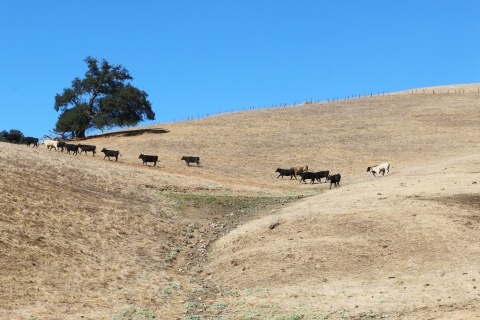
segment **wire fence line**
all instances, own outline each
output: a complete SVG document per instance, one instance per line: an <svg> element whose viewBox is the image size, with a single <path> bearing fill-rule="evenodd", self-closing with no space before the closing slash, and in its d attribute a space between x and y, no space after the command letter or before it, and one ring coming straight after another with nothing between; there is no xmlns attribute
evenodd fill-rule
<svg viewBox="0 0 480 320"><path fill-rule="evenodd" d="M306 104L327 103L338 101L344 101L356 99L372 98L379 97L401 95L417 95L440 94L463 94L476 93L480 94L480 87L475 89L454 88L430 89L414 89L391 93L389 92L381 92L366 94L352 94L343 98L336 97L323 100L319 99L315 100L311 98L307 99L300 103L296 101L292 104L283 103L267 104L256 106L243 107L242 109L229 109L214 112L198 114L195 116L190 116L177 118L173 118L173 122L177 122L197 120L208 117L221 114L246 111L253 110L289 107ZM168 121L155 123L157 124L168 123Z"/></svg>

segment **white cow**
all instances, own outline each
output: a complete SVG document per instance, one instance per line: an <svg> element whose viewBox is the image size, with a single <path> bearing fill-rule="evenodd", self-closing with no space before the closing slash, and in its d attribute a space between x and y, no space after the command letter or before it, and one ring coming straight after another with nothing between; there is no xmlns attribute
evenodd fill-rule
<svg viewBox="0 0 480 320"><path fill-rule="evenodd" d="M378 176L381 172L383 174L381 175L386 175L389 173L390 167L390 163L386 162L388 163L383 163L379 165L373 166L371 166L367 168L367 172L371 171L374 176L378 178Z"/></svg>
<svg viewBox="0 0 480 320"><path fill-rule="evenodd" d="M58 142L60 141L48 140L42 139L42 140L41 144L45 144L47 148L47 149L52 150L50 149L55 148L56 151L58 147Z"/></svg>

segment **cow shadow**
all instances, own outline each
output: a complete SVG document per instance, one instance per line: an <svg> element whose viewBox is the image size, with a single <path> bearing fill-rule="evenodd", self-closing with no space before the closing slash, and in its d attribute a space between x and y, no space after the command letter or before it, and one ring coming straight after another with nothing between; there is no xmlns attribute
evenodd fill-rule
<svg viewBox="0 0 480 320"><path fill-rule="evenodd" d="M162 129L138 129L134 130L117 131L111 132L92 135L78 140L85 140L102 137L128 137L141 135L145 133L156 134L164 134L169 132L168 130Z"/></svg>

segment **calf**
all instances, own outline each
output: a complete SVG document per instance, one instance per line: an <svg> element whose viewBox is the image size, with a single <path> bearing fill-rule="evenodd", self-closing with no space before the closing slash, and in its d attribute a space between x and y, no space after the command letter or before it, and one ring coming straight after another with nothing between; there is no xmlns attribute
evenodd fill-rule
<svg viewBox="0 0 480 320"><path fill-rule="evenodd" d="M294 167L290 168L292 169L296 172L294 173L297 174L304 172L308 172L308 165L304 165L306 166Z"/></svg>
<svg viewBox="0 0 480 320"><path fill-rule="evenodd" d="M27 146L28 148L31 144L35 145L32 147L37 147L38 149L38 143L39 139L37 138L31 137L27 137L24 139Z"/></svg>
<svg viewBox="0 0 480 320"><path fill-rule="evenodd" d="M378 178L378 176L381 172L383 176L388 174L389 172L390 167L390 163L386 162L388 163L383 163L379 165L375 166L372 166L367 168L367 172L371 171L374 176Z"/></svg>
<svg viewBox="0 0 480 320"><path fill-rule="evenodd" d="M95 156L96 150L96 146L92 145L85 145L79 144L80 154L83 152L85 152L86 156L88 151L92 152L92 156Z"/></svg>
<svg viewBox="0 0 480 320"><path fill-rule="evenodd" d="M320 171L315 173L315 177L320 184L321 182L321 178L327 178L329 174L329 171Z"/></svg>
<svg viewBox="0 0 480 320"><path fill-rule="evenodd" d="M199 166L200 160L200 158L198 157L188 156L184 156L180 159L183 160L185 160L188 166L190 165L188 164L192 162L197 164L197 166Z"/></svg>
<svg viewBox="0 0 480 320"><path fill-rule="evenodd" d="M314 184L314 182L316 178L316 173L312 172L303 172L298 174L301 176L300 184L303 180L306 184L306 180L304 179L311 179L311 184Z"/></svg>
<svg viewBox="0 0 480 320"><path fill-rule="evenodd" d="M339 186L340 181L341 179L341 175L339 174L334 174L336 175L329 176L325 179L328 181L330 181L330 190L333 183L335 185L335 187Z"/></svg>
<svg viewBox="0 0 480 320"><path fill-rule="evenodd" d="M144 155L142 154L138 157L143 160L143 165L147 164L148 167L148 162L153 162L154 164L154 168L156 165L157 160L158 162L158 156L148 155Z"/></svg>
<svg viewBox="0 0 480 320"><path fill-rule="evenodd" d="M290 176L292 180L292 177L296 177L294 178L297 179L295 173L296 172L292 169L286 169L276 168L278 169L274 172L278 172L280 174L277 177L277 178L281 176L283 180L284 175L285 176Z"/></svg>
<svg viewBox="0 0 480 320"><path fill-rule="evenodd" d="M105 160L105 157L108 157L110 162L110 157L114 157L117 159L114 161L118 161L118 156L121 155L119 151L108 150L105 148L104 148L100 151L103 152L105 154L104 158Z"/></svg>
<svg viewBox="0 0 480 320"><path fill-rule="evenodd" d="M69 155L71 150L75 156L76 154L77 156L79 147L78 145L70 144L65 144L65 148L67 149L67 152Z"/></svg>

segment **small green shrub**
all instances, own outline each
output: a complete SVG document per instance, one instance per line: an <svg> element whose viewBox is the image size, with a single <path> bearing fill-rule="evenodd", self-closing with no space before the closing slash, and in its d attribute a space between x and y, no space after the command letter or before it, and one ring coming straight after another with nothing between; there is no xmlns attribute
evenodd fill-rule
<svg viewBox="0 0 480 320"><path fill-rule="evenodd" d="M288 315L278 315L273 318L275 320L300 320L304 319L305 316L302 314L292 314Z"/></svg>
<svg viewBox="0 0 480 320"><path fill-rule="evenodd" d="M211 307L215 309L224 309L228 307L228 304L227 304L223 302L215 302L217 303L213 303Z"/></svg>
<svg viewBox="0 0 480 320"><path fill-rule="evenodd" d="M224 291L225 296L226 295L233 295L237 294L237 292L232 290L226 289Z"/></svg>
<svg viewBox="0 0 480 320"><path fill-rule="evenodd" d="M184 308L189 309L195 309L197 306L198 305L194 302L185 302L183 305Z"/></svg>
<svg viewBox="0 0 480 320"><path fill-rule="evenodd" d="M176 290L182 289L182 286L177 282L168 282L162 290L162 293L165 295L169 295L171 294Z"/></svg>
<svg viewBox="0 0 480 320"><path fill-rule="evenodd" d="M131 307L130 309L123 311L120 312L110 320L128 320L133 319L137 320L150 319L158 319L154 313L148 310L138 307Z"/></svg>

